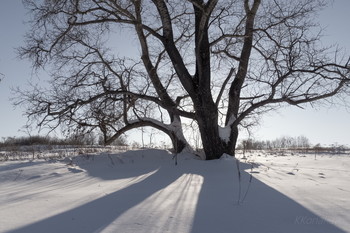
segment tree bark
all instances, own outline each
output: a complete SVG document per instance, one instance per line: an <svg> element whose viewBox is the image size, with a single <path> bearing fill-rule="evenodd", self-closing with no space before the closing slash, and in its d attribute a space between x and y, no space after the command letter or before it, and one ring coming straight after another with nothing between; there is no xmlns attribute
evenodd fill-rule
<svg viewBox="0 0 350 233"><path fill-rule="evenodd" d="M173 149L176 154L180 153L186 149L187 147L188 149L188 144L187 142L182 140L181 138L177 137L175 133L171 132L170 131L169 136L171 139L173 147Z"/></svg>
<svg viewBox="0 0 350 233"><path fill-rule="evenodd" d="M208 26L209 16L213 6L204 4L201 0L202 7L200 8L195 4L193 5L195 14L195 39L196 71L193 80L195 88L195 95L191 95L194 104L196 119L198 124L204 151L207 160L217 159L220 158L224 151L225 145L221 139L219 134L218 123L218 110L211 93L211 74L210 51L210 46L208 32ZM214 6L216 1L212 1Z"/></svg>
<svg viewBox="0 0 350 233"><path fill-rule="evenodd" d="M209 108L201 108L196 110L196 119L198 124L201 137L202 141L203 149L207 160L217 159L221 157L221 156L225 151L225 144L221 139L219 135L219 131L217 123L218 117L216 112Z"/></svg>

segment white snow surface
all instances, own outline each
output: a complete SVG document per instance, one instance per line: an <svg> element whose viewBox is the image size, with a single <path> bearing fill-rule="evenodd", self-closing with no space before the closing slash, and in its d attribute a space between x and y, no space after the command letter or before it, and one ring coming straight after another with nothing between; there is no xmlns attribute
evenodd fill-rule
<svg viewBox="0 0 350 233"><path fill-rule="evenodd" d="M38 233L70 232L165 233L291 233L341 233L350 232L350 156L327 155L319 156L315 159L313 155L297 155L278 156L259 152L238 156L238 160L226 155L219 160L207 161L200 160L189 154L179 154L177 166L171 153L159 150L138 150L118 154L108 153L91 156L77 156L70 160L52 160L16 161L0 162L0 232L15 233L33 232ZM240 168L240 180L238 174Z"/></svg>

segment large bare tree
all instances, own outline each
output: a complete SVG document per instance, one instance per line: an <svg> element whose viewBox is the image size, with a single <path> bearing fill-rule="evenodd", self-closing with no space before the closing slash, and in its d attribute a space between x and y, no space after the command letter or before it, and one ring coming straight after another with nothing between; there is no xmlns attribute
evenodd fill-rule
<svg viewBox="0 0 350 233"><path fill-rule="evenodd" d="M184 136L181 122L186 118L197 123L206 159L217 159L224 153L234 155L240 125L249 124L256 115L287 104L298 106L336 96L344 96L349 90L349 58L334 47L325 48L321 46L321 38L315 18L316 13L326 6L324 0L182 0L61 0L24 0L32 16L32 30L26 34L26 45L19 50L22 57L32 59L34 67L49 70L52 78L49 86L39 88L36 84L29 90L21 90L17 102L26 106L26 115L41 125L53 127L64 124L72 128L98 128L104 133L106 144L132 128L148 126L155 127L169 135L177 152L189 146ZM122 36L126 32L138 42L139 55L120 56L112 49L115 36Z"/></svg>

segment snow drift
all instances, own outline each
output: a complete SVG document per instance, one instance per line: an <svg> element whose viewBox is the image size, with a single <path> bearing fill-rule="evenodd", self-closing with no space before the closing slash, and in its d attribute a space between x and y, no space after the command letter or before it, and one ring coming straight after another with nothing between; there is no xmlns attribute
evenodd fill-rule
<svg viewBox="0 0 350 233"><path fill-rule="evenodd" d="M338 233L350 232L350 201L348 197L350 192L349 177L350 158L342 156L324 156L314 160L314 156L288 156L278 157L262 153L251 154L238 162L234 158L226 156L219 160L205 161L197 159L189 154L178 155L178 165L175 165L172 154L158 150L139 150L119 154L105 153L93 156L83 155L70 159L46 161L42 160L32 161L17 161L1 162L0 167L0 232L14 233L35 232L115 232L128 233L145 232L162 233L166 232L189 233L250 233L254 232L265 233L277 232L290 233L300 232L317 233Z"/></svg>

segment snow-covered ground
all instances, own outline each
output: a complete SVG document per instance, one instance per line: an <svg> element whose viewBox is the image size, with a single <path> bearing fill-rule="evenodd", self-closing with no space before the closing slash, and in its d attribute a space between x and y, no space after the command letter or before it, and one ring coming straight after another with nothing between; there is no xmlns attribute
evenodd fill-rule
<svg viewBox="0 0 350 233"><path fill-rule="evenodd" d="M230 157L224 156L221 160L207 161L199 160L188 154L179 155L177 166L172 155L165 151L157 150L140 150L116 154L108 153L92 156L80 155L72 159L56 160L12 161L0 162L0 232L23 233L71 232L164 233L234 233L338 233L350 232L350 156L327 155L319 156L315 159L313 155L298 155L278 156L260 152L238 156L240 162Z"/></svg>

